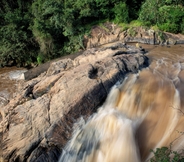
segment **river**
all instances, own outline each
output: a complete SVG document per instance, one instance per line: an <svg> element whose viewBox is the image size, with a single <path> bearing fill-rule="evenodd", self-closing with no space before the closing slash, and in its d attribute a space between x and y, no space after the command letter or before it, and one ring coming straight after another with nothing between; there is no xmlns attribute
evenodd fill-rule
<svg viewBox="0 0 184 162"><path fill-rule="evenodd" d="M173 150L181 151L184 145L184 84L184 45L177 45L168 47L164 46L143 45L141 46L150 52L146 54L149 58L150 66L144 69L137 74L129 74L122 83L118 83L113 87L104 104L99 108L98 112L91 116L86 123L82 118L75 126L72 139L68 143L60 158L60 162L102 162L121 162L119 161L132 162L149 161L151 156L150 149L155 149L164 146L171 146ZM4 68L0 70L0 98L12 98L20 81L17 80L17 76L25 69L14 68Z"/></svg>
<svg viewBox="0 0 184 162"><path fill-rule="evenodd" d="M106 101L96 114L94 114L86 123L82 119L76 124L72 139L68 143L60 158L60 162L74 162L78 161L85 162L121 162L119 161L132 162L149 161L152 156L150 149L154 150L163 146L171 147L172 150L177 150L178 152L183 149L184 143L184 63L184 45L180 45L168 47L164 46L159 46L141 45L150 52L147 55L150 61L150 66L144 69L137 74L131 74L121 83L117 83L112 89Z"/></svg>
<svg viewBox="0 0 184 162"><path fill-rule="evenodd" d="M28 71L24 68L10 67L6 67L4 68L0 68L0 79L1 77L0 82L0 106L4 105L8 100L12 98L14 93L16 92L18 84L21 80L21 74L26 71Z"/></svg>

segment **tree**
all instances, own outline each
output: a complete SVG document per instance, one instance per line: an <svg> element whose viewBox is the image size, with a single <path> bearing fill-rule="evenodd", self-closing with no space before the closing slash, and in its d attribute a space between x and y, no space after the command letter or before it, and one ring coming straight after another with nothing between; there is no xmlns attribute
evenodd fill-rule
<svg viewBox="0 0 184 162"><path fill-rule="evenodd" d="M29 5L30 1L25 2L18 0L20 1L12 1L8 0L8 1L3 0L0 12L2 18L0 26L0 45L1 43L0 50L0 65L3 66L8 64L12 64L25 65L28 63L34 62L35 58L37 45L32 38L33 38L32 32L29 28L29 22L31 18L29 11Z"/></svg>
<svg viewBox="0 0 184 162"><path fill-rule="evenodd" d="M169 32L176 33L183 32L183 25L184 9L183 4L184 2L179 0L165 0L167 1L161 0L146 0L144 4L141 6L141 10L139 15L139 19L144 22L149 22L150 25L156 25L160 28L158 29Z"/></svg>
<svg viewBox="0 0 184 162"><path fill-rule="evenodd" d="M31 26L32 31L36 41L37 41L40 47L40 49L37 60L38 59L42 58L42 61L46 61L58 56L58 52L57 51L62 49L65 39L63 33L63 6L63 1L53 0L52 1L48 0L38 0L34 2L33 3L31 7L33 18L33 23Z"/></svg>
<svg viewBox="0 0 184 162"><path fill-rule="evenodd" d="M115 18L115 22L120 23L120 22L127 23L129 20L129 13L128 8L125 2L118 2L120 3L116 3L114 7Z"/></svg>

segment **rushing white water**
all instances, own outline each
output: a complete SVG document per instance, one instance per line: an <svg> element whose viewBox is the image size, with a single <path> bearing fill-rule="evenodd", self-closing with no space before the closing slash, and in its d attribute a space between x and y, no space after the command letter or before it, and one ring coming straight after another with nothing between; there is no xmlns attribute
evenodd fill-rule
<svg viewBox="0 0 184 162"><path fill-rule="evenodd" d="M180 151L184 146L184 135L181 134L184 132L184 57L183 48L175 46L170 49L164 47L156 48L148 54L151 63L149 67L136 74L129 75L121 84L119 83L113 87L104 104L87 122L81 119L80 122L75 125L73 136L65 148L60 158L59 162L131 162L148 161L152 156L149 149L155 149L159 147L171 145L173 150ZM177 54L173 55L175 50ZM161 51L160 48L164 48Z"/></svg>
<svg viewBox="0 0 184 162"><path fill-rule="evenodd" d="M105 103L94 116L89 119L86 123L82 123L76 130L72 139L66 148L59 162L69 162L67 161L74 162L78 161L85 162L97 162L102 161L106 162L117 161L117 162L122 160L132 162L139 162L140 160L139 153L137 149L135 138L135 131L138 125L139 121L135 120L132 120L118 110L116 110L116 106L118 97L120 92L118 86L114 86L111 91Z"/></svg>

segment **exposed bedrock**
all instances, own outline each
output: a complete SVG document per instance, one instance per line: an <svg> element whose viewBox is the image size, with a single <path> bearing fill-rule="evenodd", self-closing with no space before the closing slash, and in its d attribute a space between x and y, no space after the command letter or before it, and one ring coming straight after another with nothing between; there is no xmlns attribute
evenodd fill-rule
<svg viewBox="0 0 184 162"><path fill-rule="evenodd" d="M120 43L102 48L94 48L84 51L83 54L73 60L69 59L60 60L51 64L48 70L37 77L24 83L14 99L13 99L1 110L0 125L0 133L3 134L3 142L1 143L3 151L3 157L4 161L15 162L15 161L44 162L50 162L57 161L67 141L70 139L73 128L73 124L81 117L83 117L85 121L92 113L94 113L103 102L105 100L110 89L115 83L119 81L121 82L128 73L136 73L142 68L148 66L148 58L144 55L144 51L142 49Z"/></svg>
<svg viewBox="0 0 184 162"><path fill-rule="evenodd" d="M116 24L113 24L109 22L107 22L102 25L104 26L93 26L93 27L90 32L90 37L86 36L84 36L84 46L87 48L98 47L98 46L117 41L121 41L126 43L135 42L146 44L159 45L168 45L183 44L184 42L184 35L180 34L174 34L157 30L155 30L145 27L131 27L127 29L123 29L123 27Z"/></svg>

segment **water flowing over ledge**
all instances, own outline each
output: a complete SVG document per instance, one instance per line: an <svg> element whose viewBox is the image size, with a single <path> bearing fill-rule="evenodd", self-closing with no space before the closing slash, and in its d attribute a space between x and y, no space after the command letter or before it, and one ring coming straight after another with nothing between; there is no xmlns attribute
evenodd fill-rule
<svg viewBox="0 0 184 162"><path fill-rule="evenodd" d="M81 120L76 127L72 138L66 146L61 156L60 161L66 162L67 161L75 162L76 161L93 162L106 161L104 162L119 161L126 161L130 162L149 161L153 155L149 152L151 149L155 149L159 147L168 146L172 143L172 149L179 151L183 149L183 144L184 136L179 133L184 131L183 120L184 120L183 87L184 58L184 54L178 52L178 59L172 59L172 55L167 53L157 56L153 55L151 65L137 74L132 74L125 78L121 84L119 83L112 88L104 104L86 123Z"/></svg>
<svg viewBox="0 0 184 162"><path fill-rule="evenodd" d="M59 162L69 162L67 161L74 162L78 161L93 162L97 162L104 161L106 162L117 161L139 162L140 158L139 153L135 139L135 134L136 130L139 125L141 119L131 119L125 115L125 114L118 110L116 108L120 93L118 86L114 86L111 91L106 101L96 114L88 120L86 124L81 120L78 125L75 129L72 140L67 145L61 157Z"/></svg>

